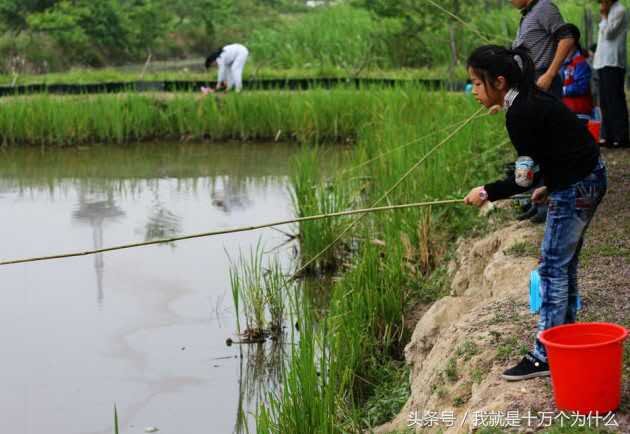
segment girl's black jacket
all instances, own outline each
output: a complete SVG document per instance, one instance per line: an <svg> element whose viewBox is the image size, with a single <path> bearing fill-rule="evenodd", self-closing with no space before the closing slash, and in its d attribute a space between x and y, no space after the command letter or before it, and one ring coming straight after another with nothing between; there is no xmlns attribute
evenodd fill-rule
<svg viewBox="0 0 630 434"><path fill-rule="evenodd" d="M506 113L506 127L510 138L519 156L527 156L533 159L539 166L544 185L552 192L566 188L584 178L592 172L598 162L600 154L598 146L583 122L560 101L553 96L544 92L537 91L530 96L519 93ZM494 201L527 191L530 187L522 187L516 184L513 176L485 185L489 200Z"/></svg>

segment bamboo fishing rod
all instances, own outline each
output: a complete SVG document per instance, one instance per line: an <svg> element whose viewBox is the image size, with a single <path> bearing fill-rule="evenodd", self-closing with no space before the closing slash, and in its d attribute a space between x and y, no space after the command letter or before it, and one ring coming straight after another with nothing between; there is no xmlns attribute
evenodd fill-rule
<svg viewBox="0 0 630 434"><path fill-rule="evenodd" d="M114 251L168 243L190 239L210 237L227 234L251 231L290 224L358 214L364 215L369 213L414 208L434 206L464 204L463 199L449 199L447 200L442 200L375 207L330 213L279 221L256 225L231 228L202 233L185 235L181 236L144 242L133 243L86 251L11 260L1 261L0 266L3 266L68 258L91 255Z"/></svg>
<svg viewBox="0 0 630 434"><path fill-rule="evenodd" d="M297 276L332 247L368 213L391 210L438 205L463 204L463 199L440 200L436 201L378 207L376 206L392 192L419 166L440 147L471 122L480 116L483 106L463 122L456 123L457 127L448 136L435 146L418 161L387 191L373 203L371 207L363 209L316 215L258 225L240 227L164 239L121 245L105 248L85 251L12 260L0 261L0 266L11 265L84 256L108 252L162 244L191 239L216 236L226 234L249 231L295 223L356 214L360 213L361 217L352 223L334 240L320 252L299 269L293 276ZM493 115L498 111L498 107L492 107L488 113Z"/></svg>

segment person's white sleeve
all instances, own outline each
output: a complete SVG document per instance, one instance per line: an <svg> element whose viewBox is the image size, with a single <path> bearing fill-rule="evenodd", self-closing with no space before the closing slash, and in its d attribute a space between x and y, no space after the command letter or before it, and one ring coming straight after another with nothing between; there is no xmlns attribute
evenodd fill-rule
<svg viewBox="0 0 630 434"><path fill-rule="evenodd" d="M625 26L625 15L626 13L624 9L619 8L609 14L608 19L603 21L605 23L603 27L603 33L605 38L609 40L614 40L623 29Z"/></svg>

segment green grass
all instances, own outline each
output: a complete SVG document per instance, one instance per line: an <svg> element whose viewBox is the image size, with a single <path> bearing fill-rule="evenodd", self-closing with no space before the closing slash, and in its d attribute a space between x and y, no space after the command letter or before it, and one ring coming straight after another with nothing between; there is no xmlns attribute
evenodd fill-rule
<svg viewBox="0 0 630 434"><path fill-rule="evenodd" d="M299 22L288 22L276 28L269 28L254 31L250 38L249 45L253 53L266 53L265 59L271 66L284 68L296 66L339 67L345 68L349 77L367 67L375 65L379 66L392 67L394 62L389 45L390 37L402 30L401 21L396 19L377 19L367 10L345 5L340 5L330 8L321 8L303 16Z"/></svg>
<svg viewBox="0 0 630 434"><path fill-rule="evenodd" d="M117 409L115 404L114 407L114 434L119 434L119 425L118 414Z"/></svg>
<svg viewBox="0 0 630 434"><path fill-rule="evenodd" d="M409 369L401 362L386 361L382 363L382 367L379 377L379 382L372 390L370 396L365 403L360 413L365 422L365 426L377 426L390 420L398 414L403 407L408 398L410 391L409 375L410 375Z"/></svg>
<svg viewBox="0 0 630 434"><path fill-rule="evenodd" d="M149 72L142 76L139 72L134 72L113 68L77 68L64 72L41 74L10 75L0 74L0 85L4 86L38 84L93 84L119 82L123 83L141 81L198 81L203 82L217 80L217 70L204 71L200 68L204 60L199 60L199 67L192 69L183 68L179 70ZM376 66L372 66L357 72L335 65L316 67L312 66L284 68L272 67L250 62L246 67L243 75L244 80L272 80L338 78L353 78L416 80L431 80L438 79L443 80L449 78L447 67L443 66L407 68L387 68ZM454 78L464 80L468 77L463 69L458 69Z"/></svg>
<svg viewBox="0 0 630 434"><path fill-rule="evenodd" d="M444 370L444 375L446 379L453 383L457 381L459 379L459 375L457 367L457 360L454 358L450 358L448 361Z"/></svg>
<svg viewBox="0 0 630 434"><path fill-rule="evenodd" d="M321 171L321 154L326 152L314 149L304 149L293 162L294 169L292 178L293 190L293 201L296 216L301 217L338 212L349 208L350 204L347 191L342 188L319 188L320 183L326 182ZM347 224L348 218L340 218L318 220L300 223L300 259L305 265L334 240ZM339 265L339 261L344 255L344 247L341 243L329 250L304 271L308 273L320 271L329 272L336 270Z"/></svg>
<svg viewBox="0 0 630 434"><path fill-rule="evenodd" d="M504 253L509 256L520 257L540 257L540 246L534 242L528 241L523 241L515 243L510 247L505 250Z"/></svg>
<svg viewBox="0 0 630 434"><path fill-rule="evenodd" d="M266 265L263 255L263 246L259 243L246 255L241 254L237 262L232 262L230 270L230 282L236 313L238 333L247 341L253 342L263 340L270 336L278 339L282 333L282 328L285 321L285 308L286 300L285 293L291 289L291 285L286 281L278 258L271 258ZM241 316L245 321L245 329L241 328L240 320Z"/></svg>
<svg viewBox="0 0 630 434"><path fill-rule="evenodd" d="M478 353L479 349L476 343L470 340L466 340L460 347L458 347L455 353L456 356L464 361L468 361Z"/></svg>
<svg viewBox="0 0 630 434"><path fill-rule="evenodd" d="M417 86L411 85L393 89L373 87L361 89L314 90L300 93L266 92L203 98L189 94L179 94L173 97L134 94L63 97L44 95L1 100L0 125L3 145L61 146L98 143L129 143L152 140L207 140L294 141L302 143L341 142L366 137L365 153L372 155L384 147L383 142L400 143L410 139L428 125L439 126L440 119L436 114L427 116L423 109L427 105L472 107L472 102L462 97L443 93L430 93ZM460 117L458 111L453 111L451 115L443 117L445 123ZM402 151L389 158L397 160L414 154Z"/></svg>

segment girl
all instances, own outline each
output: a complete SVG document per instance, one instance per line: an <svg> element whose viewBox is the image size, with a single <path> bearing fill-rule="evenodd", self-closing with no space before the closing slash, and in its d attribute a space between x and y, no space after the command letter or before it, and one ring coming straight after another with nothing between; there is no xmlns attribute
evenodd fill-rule
<svg viewBox="0 0 630 434"><path fill-rule="evenodd" d="M468 72L473 84L473 94L480 103L487 107L502 105L506 113L506 128L519 157L514 176L471 189L464 201L468 204L481 206L487 201L497 201L528 190L540 178L544 185L533 192L531 200L537 204L548 200L549 208L541 251L540 273L542 302L538 327L539 332L558 325L575 322L577 307L577 265L585 231L605 193L607 185L606 167L600 158L599 149L586 128L562 102L535 86L533 63L526 52L489 45L478 48L471 55L467 62ZM503 378L512 381L550 375L544 346L536 339L534 350L526 355L518 364L503 373Z"/></svg>
<svg viewBox="0 0 630 434"><path fill-rule="evenodd" d="M243 71L249 55L247 48L239 44L230 44L214 52L207 57L205 64L206 70L216 64L219 69L216 89L202 88L202 92L205 94L223 89L229 90L233 88L239 93L242 88L242 79Z"/></svg>

